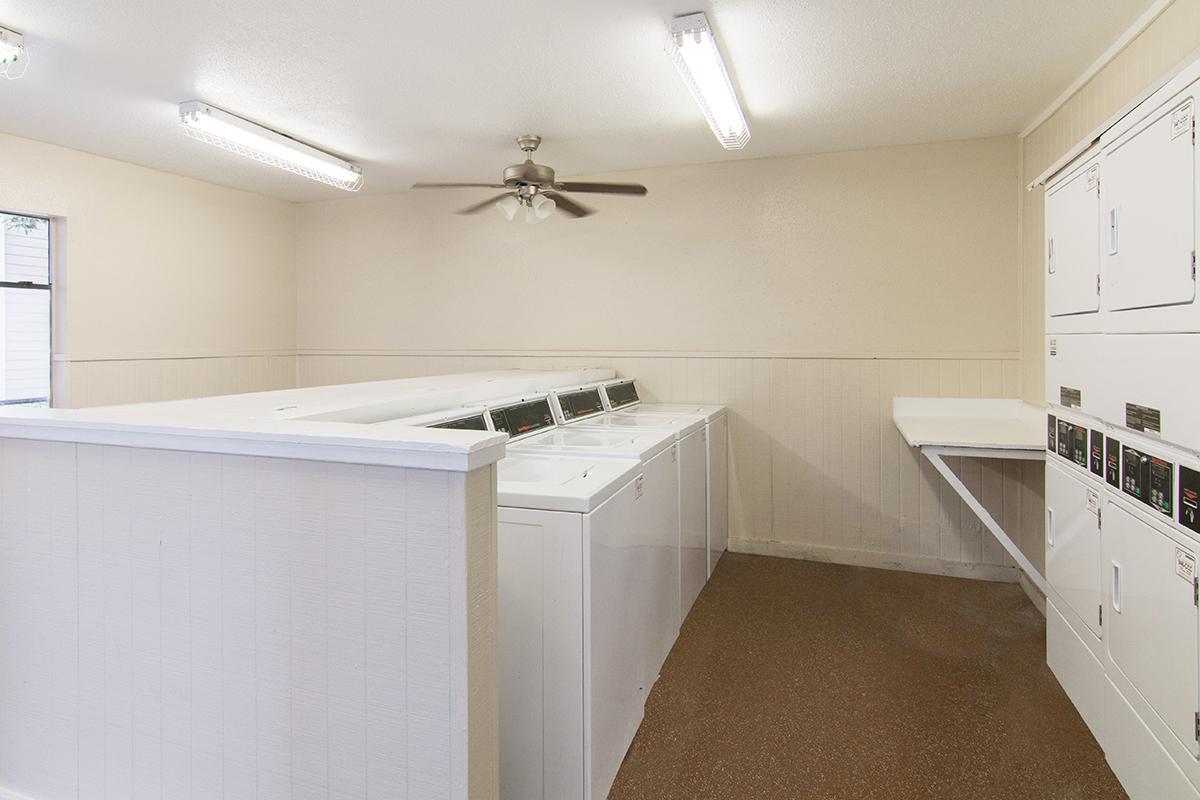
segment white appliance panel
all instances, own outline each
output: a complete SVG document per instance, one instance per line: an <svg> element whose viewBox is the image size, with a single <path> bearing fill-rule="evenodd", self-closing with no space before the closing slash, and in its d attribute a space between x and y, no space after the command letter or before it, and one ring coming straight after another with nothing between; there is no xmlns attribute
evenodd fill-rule
<svg viewBox="0 0 1200 800"><path fill-rule="evenodd" d="M1140 694L1183 747L1194 756L1200 754L1196 738L1196 713L1200 706L1197 616L1194 593L1194 573L1196 548L1183 536L1172 537L1166 528L1126 509L1123 504L1109 497L1103 511L1105 590L1106 596L1104 628L1110 662Z"/></svg>
<svg viewBox="0 0 1200 800"><path fill-rule="evenodd" d="M1127 414L1129 404L1156 412L1159 430L1143 430L1147 435L1200 452L1200 371L1200 334L1106 335L1105 344L1107 359L1104 368L1110 388L1101 394L1100 416L1114 424L1128 427L1131 420L1153 419L1154 415L1135 409L1133 414Z"/></svg>
<svg viewBox="0 0 1200 800"><path fill-rule="evenodd" d="M709 545L708 572L710 576L728 545L729 521L728 488L728 425L727 416L723 415L709 424L707 441L708 455L708 539Z"/></svg>
<svg viewBox="0 0 1200 800"><path fill-rule="evenodd" d="M640 511L638 519L643 527L637 544L641 551L635 569L625 575L626 591L636 596L640 614L644 622L637 627L639 638L638 650L643 685L647 693L657 678L659 671L678 635L680 615L679 550L679 498L678 445L674 444L644 464L641 503L647 506Z"/></svg>
<svg viewBox="0 0 1200 800"><path fill-rule="evenodd" d="M1105 692L1104 735L1099 739L1111 768L1132 800L1198 800L1200 794L1111 681L1105 679Z"/></svg>
<svg viewBox="0 0 1200 800"><path fill-rule="evenodd" d="M678 469L680 486L679 503L680 533L679 549L680 599L680 624L687 615L704 586L708 578L707 469L707 431L703 429L678 441L679 458Z"/></svg>
<svg viewBox="0 0 1200 800"><path fill-rule="evenodd" d="M1076 620L1081 621L1097 638L1102 635L1099 616L1102 602L1101 538L1100 517L1103 489L1099 483L1071 473L1068 468L1050 459L1045 469L1046 514L1046 578L1052 589L1063 601Z"/></svg>
<svg viewBox="0 0 1200 800"><path fill-rule="evenodd" d="M595 800L606 798L615 776L640 724L649 687L632 646L640 639L636 632L647 630L654 616L647 613L649 604L662 602L662 596L651 587L630 581L646 559L641 522L644 505L652 499L643 487L641 497L635 481L584 519L587 545L585 553L585 639L589 648L584 675L588 689L585 710L589 776L586 797Z"/></svg>
<svg viewBox="0 0 1200 800"><path fill-rule="evenodd" d="M1105 255L1103 304L1108 314L1105 330L1135 332L1197 330L1198 319L1194 309L1183 315L1137 311L1195 303L1194 251L1196 238L1194 138L1192 128L1195 106L1191 87L1173 96L1153 99L1135 112L1137 123L1106 143L1101 190L1102 212L1101 240Z"/></svg>
<svg viewBox="0 0 1200 800"><path fill-rule="evenodd" d="M583 798L585 781L584 591L582 514L501 508L498 515L498 635L500 691L501 798Z"/></svg>
<svg viewBox="0 0 1200 800"><path fill-rule="evenodd" d="M1114 377L1106 362L1108 337L1102 334L1048 334L1045 338L1045 400L1048 404L1064 406L1094 417L1101 417L1112 395Z"/></svg>
<svg viewBox="0 0 1200 800"><path fill-rule="evenodd" d="M1099 332L1100 282L1100 162L1097 154L1091 151L1070 169L1063 178L1047 188L1045 202L1046 248L1046 288L1047 332Z"/></svg>
<svg viewBox="0 0 1200 800"><path fill-rule="evenodd" d="M1105 676L1103 666L1091 646L1099 642L1086 642L1058 610L1053 598L1047 598L1047 663L1092 732L1099 740L1103 734L1104 697Z"/></svg>

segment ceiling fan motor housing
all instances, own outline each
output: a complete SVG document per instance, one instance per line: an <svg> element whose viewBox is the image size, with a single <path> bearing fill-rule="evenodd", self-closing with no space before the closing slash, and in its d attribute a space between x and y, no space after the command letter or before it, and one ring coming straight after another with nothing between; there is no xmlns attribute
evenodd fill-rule
<svg viewBox="0 0 1200 800"><path fill-rule="evenodd" d="M552 168L529 161L520 164L512 165L504 169L504 185L511 187L526 185L549 186L555 182L555 173Z"/></svg>

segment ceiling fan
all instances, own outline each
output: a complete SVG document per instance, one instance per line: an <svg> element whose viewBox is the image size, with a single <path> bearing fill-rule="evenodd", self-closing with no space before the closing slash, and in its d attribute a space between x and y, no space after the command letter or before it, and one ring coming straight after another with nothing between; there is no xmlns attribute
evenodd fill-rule
<svg viewBox="0 0 1200 800"><path fill-rule="evenodd" d="M532 157L542 141L540 136L528 134L516 138L517 145L527 154L524 163L509 166L504 170L502 183L418 183L413 185L413 189L448 188L491 188L508 190L503 193L455 212L461 214L474 214L493 204L511 221L521 207L526 208L526 221L535 222L550 216L556 208L577 218L593 214L593 210L576 202L564 194L569 192L634 195L644 195L648 192L644 185L631 183L562 182L555 179L553 168L533 162Z"/></svg>

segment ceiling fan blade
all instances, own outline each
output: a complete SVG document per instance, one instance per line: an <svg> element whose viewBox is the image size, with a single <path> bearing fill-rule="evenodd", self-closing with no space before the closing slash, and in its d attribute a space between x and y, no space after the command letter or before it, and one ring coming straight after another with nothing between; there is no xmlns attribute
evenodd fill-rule
<svg viewBox="0 0 1200 800"><path fill-rule="evenodd" d="M484 183L415 183L410 188L415 189L461 188L505 188L504 184Z"/></svg>
<svg viewBox="0 0 1200 800"><path fill-rule="evenodd" d="M617 194L640 195L646 195L648 191L646 187L640 184L624 183L564 182L556 184L555 188L560 191L573 192Z"/></svg>
<svg viewBox="0 0 1200 800"><path fill-rule="evenodd" d="M543 191L542 195L551 199L555 202L557 208L578 218L587 216L593 214L593 210L579 204L562 194L552 191Z"/></svg>
<svg viewBox="0 0 1200 800"><path fill-rule="evenodd" d="M493 197L486 200L459 210L454 213L464 215L477 213L496 203L498 201L512 194L507 192Z"/></svg>

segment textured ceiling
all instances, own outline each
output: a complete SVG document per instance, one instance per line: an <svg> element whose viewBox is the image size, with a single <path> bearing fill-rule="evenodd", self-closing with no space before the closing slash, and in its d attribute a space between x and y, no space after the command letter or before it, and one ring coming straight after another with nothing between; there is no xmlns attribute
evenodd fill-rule
<svg viewBox="0 0 1200 800"><path fill-rule="evenodd" d="M528 130L546 137L538 158L567 176L649 167L1015 133L1055 97L1150 4L1142 0L711 0L708 11L741 93L754 137L744 151L730 155L717 144L663 51L668 19L699 7L679 0L514 0L462 1L193 0L11 0L0 5L0 24L25 32L32 59L24 79L0 83L0 130L265 194L298 201L335 197L341 192L221 152L186 138L176 130L176 103L199 98L360 162L364 166L367 193L393 192L419 180L495 180L504 165L520 159L511 137Z"/></svg>

